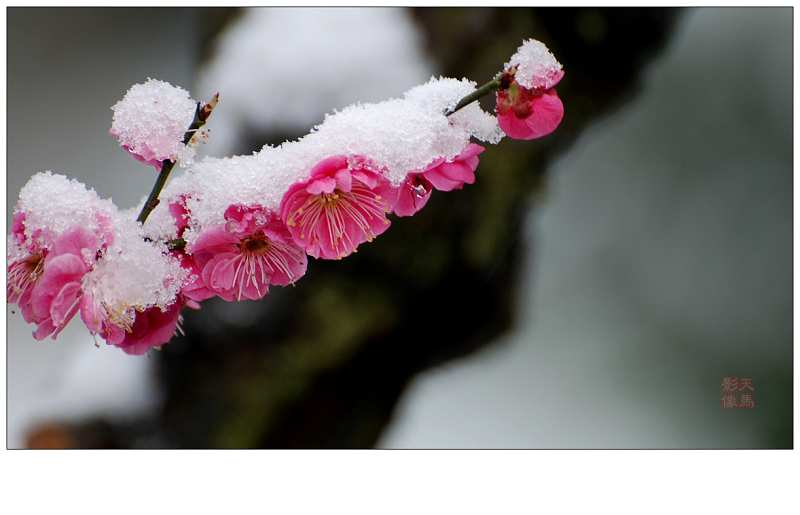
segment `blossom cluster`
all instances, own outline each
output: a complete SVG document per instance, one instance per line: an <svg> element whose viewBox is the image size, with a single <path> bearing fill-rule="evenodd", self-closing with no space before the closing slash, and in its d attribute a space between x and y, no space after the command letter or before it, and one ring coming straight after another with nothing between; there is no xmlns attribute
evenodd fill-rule
<svg viewBox="0 0 800 515"><path fill-rule="evenodd" d="M204 121L217 103L195 103L184 90L154 79L133 87L115 107L111 132L132 157L166 175L177 162L188 169L165 186L156 201L148 200L125 212L76 181L50 172L37 173L21 191L8 241L7 301L18 305L26 322L36 324L35 339L54 337L78 314L91 333L133 355L168 342L178 328L183 307L200 308L199 302L215 296L227 301L263 298L271 287L295 284L306 272L309 256L319 259L343 259L390 228L391 216L412 216L425 206L434 190L453 191L473 182L483 147L471 139L496 144L505 135L526 140L552 132L564 113L553 87L562 77L561 66L540 42L526 41L505 68L497 101L497 118L473 103L454 111L460 99L476 91L474 82L439 77L409 91L402 98L376 104L357 104L331 115L303 138L245 156L193 160L197 137L189 128L198 114Z"/></svg>
<svg viewBox="0 0 800 515"><path fill-rule="evenodd" d="M166 342L174 331L180 309L188 300L180 291L188 275L175 257L171 256L165 243L149 241L142 236L141 227L129 213L120 212L111 201L100 199L94 190L88 190L79 182L46 171L33 176L21 191L8 241L8 271L7 300L18 305L25 321L38 325L33 334L37 340L52 335L53 339L78 312L89 330L129 353L142 354L150 347Z"/></svg>

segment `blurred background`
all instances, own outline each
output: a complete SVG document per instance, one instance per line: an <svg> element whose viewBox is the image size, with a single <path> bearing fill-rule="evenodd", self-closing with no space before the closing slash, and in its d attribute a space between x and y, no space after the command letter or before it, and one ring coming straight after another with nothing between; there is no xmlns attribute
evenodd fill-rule
<svg viewBox="0 0 800 515"><path fill-rule="evenodd" d="M486 83L527 37L545 42L567 71L557 90L565 105L565 120L553 135L529 142L506 140L482 153L476 184L448 194L435 193L426 208L411 219L394 219L392 229L351 257L336 263L311 260L307 276L292 289L274 289L265 300L234 303L204 301L202 311L186 313L185 334L146 358L94 343L78 320L53 340L34 341L29 326L7 305L7 447L252 448L789 448L793 446L792 289L792 9L518 9L498 8L398 9L45 9L8 8L7 232L19 190L35 172L47 170L77 178L122 208L131 207L150 191L155 174L127 156L109 133L113 106L132 85L153 77L185 88L199 101L221 92L204 153L215 156L245 153L302 136L327 113L355 102L382 101L440 74ZM721 383L725 377L752 378L753 409L723 409Z"/></svg>

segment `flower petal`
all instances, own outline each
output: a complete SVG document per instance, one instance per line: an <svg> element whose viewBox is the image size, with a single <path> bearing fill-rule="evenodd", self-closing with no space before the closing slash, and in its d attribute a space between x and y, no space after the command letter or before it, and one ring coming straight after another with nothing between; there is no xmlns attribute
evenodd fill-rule
<svg viewBox="0 0 800 515"><path fill-rule="evenodd" d="M557 95L556 90L550 89L540 96L532 100L532 104L533 110L531 116L525 120L533 134L532 138L537 138L552 133L560 123L563 118L564 112L563 104Z"/></svg>

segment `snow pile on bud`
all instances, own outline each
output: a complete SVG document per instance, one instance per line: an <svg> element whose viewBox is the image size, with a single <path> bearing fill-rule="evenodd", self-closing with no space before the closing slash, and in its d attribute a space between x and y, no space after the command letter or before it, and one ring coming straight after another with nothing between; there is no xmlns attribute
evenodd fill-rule
<svg viewBox="0 0 800 515"><path fill-rule="evenodd" d="M504 67L505 73L516 67L515 80L522 86L529 89L542 88L546 89L550 87L550 83L557 74L562 70L562 66L544 44L534 39L529 39L522 44Z"/></svg>
<svg viewBox="0 0 800 515"><path fill-rule="evenodd" d="M19 200L13 212L25 214L24 231L27 238L35 238L41 235L42 246L47 249L56 237L74 225L81 225L102 237L105 232L101 224L103 220L98 214L116 211L116 206L109 200L101 200L94 189L87 190L84 183L48 171L35 174L20 191ZM109 244L108 240L100 243Z"/></svg>
<svg viewBox="0 0 800 515"><path fill-rule="evenodd" d="M168 160L189 163L197 150L191 145L187 146L183 142L185 134L193 120L197 105L185 90L160 80L149 79L143 84L137 84L130 88L125 97L111 108L114 112L110 133L116 136L121 144L133 155L144 162L157 162Z"/></svg>

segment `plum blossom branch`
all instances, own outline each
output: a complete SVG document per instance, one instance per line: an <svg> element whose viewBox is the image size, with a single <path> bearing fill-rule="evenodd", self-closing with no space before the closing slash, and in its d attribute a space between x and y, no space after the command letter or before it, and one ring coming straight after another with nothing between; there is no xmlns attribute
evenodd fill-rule
<svg viewBox="0 0 800 515"><path fill-rule="evenodd" d="M167 246L169 250L179 250L184 249L186 245L186 241L182 238L174 238L176 239L171 239L167 241Z"/></svg>
<svg viewBox="0 0 800 515"><path fill-rule="evenodd" d="M21 191L8 244L7 300L18 305L26 322L36 324L35 338L55 337L78 314L90 332L129 354L143 354L168 342L178 328L183 307L200 308L199 302L216 296L227 301L263 298L272 286L292 286L305 274L309 259L343 259L387 230L395 217L410 217L425 207L434 190L448 192L473 183L483 147L472 140L498 144L504 136L528 140L550 134L563 118L563 106L554 88L564 75L561 65L542 43L528 39L494 79L476 89L475 82L441 77L406 91L404 97L375 104L356 104L329 116L303 138L274 147L268 145L251 155L193 160L201 130L218 102L218 93L206 104L192 100L185 90L154 79L134 86L116 106L110 132L133 158L158 170L158 178L137 219L76 181L47 171L35 175ZM474 101L493 92L497 94L496 116L481 109ZM192 170L165 183L177 163ZM159 207L159 197L166 199L167 208ZM463 109L457 118L446 117Z"/></svg>
<svg viewBox="0 0 800 515"><path fill-rule="evenodd" d="M501 82L498 76L496 78L478 88L472 93L461 99L452 109L448 109L445 113L446 116L450 116L464 107L484 96L497 92L501 89Z"/></svg>
<svg viewBox="0 0 800 515"><path fill-rule="evenodd" d="M158 197L165 184L174 165L174 162L169 160L165 160L155 184L142 210L136 220L143 225L149 215L158 205L160 201Z"/></svg>

